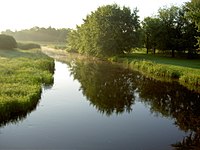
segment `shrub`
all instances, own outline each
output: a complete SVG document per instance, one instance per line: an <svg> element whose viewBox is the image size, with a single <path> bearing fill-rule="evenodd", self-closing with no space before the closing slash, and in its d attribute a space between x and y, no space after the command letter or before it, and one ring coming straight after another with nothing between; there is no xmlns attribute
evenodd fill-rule
<svg viewBox="0 0 200 150"><path fill-rule="evenodd" d="M13 49L17 47L17 43L15 39L11 36L2 34L0 34L0 49Z"/></svg>
<svg viewBox="0 0 200 150"><path fill-rule="evenodd" d="M20 49L24 50L28 50L38 48L40 49L42 47L38 44L32 43L17 43L17 47Z"/></svg>

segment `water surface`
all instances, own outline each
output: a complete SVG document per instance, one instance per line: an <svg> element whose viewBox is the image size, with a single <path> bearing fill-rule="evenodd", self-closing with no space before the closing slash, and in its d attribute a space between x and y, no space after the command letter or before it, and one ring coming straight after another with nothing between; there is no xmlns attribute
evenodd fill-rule
<svg viewBox="0 0 200 150"><path fill-rule="evenodd" d="M184 146L183 141L189 138L194 138L190 145L199 140L198 128L200 124L199 118L200 114L200 98L199 94L189 91L185 88L175 82L171 83L156 81L152 79L146 78L137 72L130 71L119 66L103 62L91 62L87 61L81 62L77 61L69 62L67 64L56 61L55 66L54 83L52 87L44 88L38 106L31 112L14 122L8 120L6 125L2 124L0 128L0 149L58 149L81 150L128 150L132 149L155 150L173 149L174 144Z"/></svg>

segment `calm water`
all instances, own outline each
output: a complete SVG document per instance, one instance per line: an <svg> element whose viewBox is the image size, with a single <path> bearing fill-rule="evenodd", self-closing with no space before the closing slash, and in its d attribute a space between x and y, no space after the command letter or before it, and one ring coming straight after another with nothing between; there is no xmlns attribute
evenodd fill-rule
<svg viewBox="0 0 200 150"><path fill-rule="evenodd" d="M146 78L140 74L111 64L100 62L76 62L74 61L67 64L56 61L55 66L54 83L52 87L44 88L41 98L36 108L32 112L25 115L19 116L17 120L13 121L12 119L4 121L0 128L0 149L56 149L79 150L149 150L173 149L173 145L178 143L183 146L185 141L191 138L190 145L199 142L200 108L200 96L175 83L166 83Z"/></svg>

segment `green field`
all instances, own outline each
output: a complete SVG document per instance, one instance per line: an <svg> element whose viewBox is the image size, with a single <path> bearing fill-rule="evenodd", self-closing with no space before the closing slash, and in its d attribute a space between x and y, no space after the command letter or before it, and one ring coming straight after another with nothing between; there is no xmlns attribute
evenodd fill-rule
<svg viewBox="0 0 200 150"><path fill-rule="evenodd" d="M0 121L5 120L11 118L13 114L27 112L33 109L38 102L40 98L42 89L42 84L48 85L53 83L54 59L50 58L38 50L31 50L27 51L17 50L0 50L0 107Z"/></svg>
<svg viewBox="0 0 200 150"><path fill-rule="evenodd" d="M190 59L180 58L176 58L168 57L156 54L157 55L149 54L138 53L135 53L127 55L120 57L122 58L126 58L130 61L134 59L143 60L151 61L156 63L168 65L178 66L192 68L196 69L200 69L200 59Z"/></svg>
<svg viewBox="0 0 200 150"><path fill-rule="evenodd" d="M110 58L109 58L111 61L122 62L127 65L132 69L137 70L143 73L152 77L158 78L159 77L167 79L174 79L179 81L182 85L186 86L190 89L199 91L200 81L200 61L199 59L195 59L189 60L191 59L177 58L173 58L160 55L147 54L137 53L132 53L134 54L130 54L118 56Z"/></svg>

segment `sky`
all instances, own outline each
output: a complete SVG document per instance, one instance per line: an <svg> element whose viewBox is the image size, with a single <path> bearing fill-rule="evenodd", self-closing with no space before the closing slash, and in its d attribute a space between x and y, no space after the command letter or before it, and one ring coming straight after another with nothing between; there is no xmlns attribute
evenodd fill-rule
<svg viewBox="0 0 200 150"><path fill-rule="evenodd" d="M169 6L173 4L178 6L184 4L184 2L187 2L191 0L0 0L0 31L3 31L7 29L11 29L12 31L32 28L32 27L36 26L41 27L48 27L50 26L56 28L74 28L84 22L82 21L91 11L95 11L99 6L110 4L114 4L115 3L121 6L125 6L130 7L131 10L137 7L139 11L138 15L139 15L141 21L145 17L155 15L160 7Z"/></svg>

